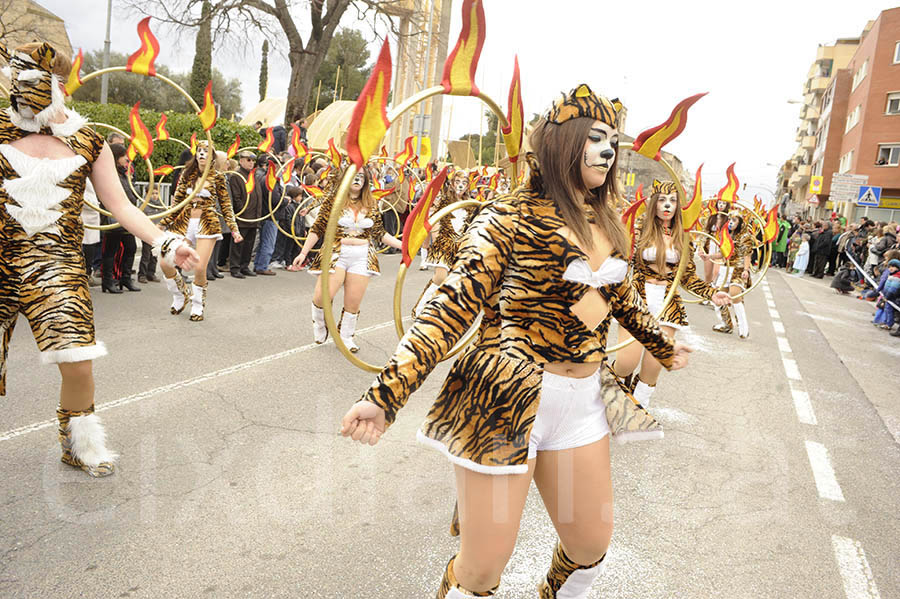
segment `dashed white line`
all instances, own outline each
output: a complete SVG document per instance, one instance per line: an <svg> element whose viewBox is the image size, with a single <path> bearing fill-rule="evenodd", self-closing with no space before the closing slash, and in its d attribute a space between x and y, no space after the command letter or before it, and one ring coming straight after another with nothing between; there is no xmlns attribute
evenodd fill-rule
<svg viewBox="0 0 900 599"><path fill-rule="evenodd" d="M782 336L778 336L776 337L780 351L788 353L792 353L791 348L786 338Z"/></svg>
<svg viewBox="0 0 900 599"><path fill-rule="evenodd" d="M798 381L802 381L802 378L795 360L782 356L782 360L787 377L792 380Z"/></svg>
<svg viewBox="0 0 900 599"><path fill-rule="evenodd" d="M847 599L881 599L863 548L859 542L849 538L833 535L832 542L836 561L838 565L843 582L845 592Z"/></svg>
<svg viewBox="0 0 900 599"><path fill-rule="evenodd" d="M815 481L820 497L830 500L844 502L844 497L842 491L836 479L835 473L830 461L827 450L821 443L807 440L805 443L809 459L812 469Z"/></svg>
<svg viewBox="0 0 900 599"><path fill-rule="evenodd" d="M780 320L777 320L773 321L773 327L777 335L778 334L783 334L785 333L785 329L783 324Z"/></svg>
<svg viewBox="0 0 900 599"><path fill-rule="evenodd" d="M791 392L798 419L801 423L809 425L816 425L817 421L807 392L805 390L792 388Z"/></svg>

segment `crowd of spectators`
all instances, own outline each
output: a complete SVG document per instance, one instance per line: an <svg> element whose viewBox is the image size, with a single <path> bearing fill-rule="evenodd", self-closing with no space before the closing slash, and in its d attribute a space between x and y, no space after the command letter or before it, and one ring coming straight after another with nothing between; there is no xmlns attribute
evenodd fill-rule
<svg viewBox="0 0 900 599"><path fill-rule="evenodd" d="M779 233L775 243L772 266L783 269L794 276L807 276L818 279L832 277L830 285L838 294L851 295L874 304L876 310L872 321L875 326L890 332L891 336L900 337L900 329L893 329L900 319L894 317L900 303L900 246L897 241L900 228L896 222L875 222L864 216L857 222L848 223L844 217L833 214L829 221L809 221L797 216L789 221L783 217L779 219Z"/></svg>

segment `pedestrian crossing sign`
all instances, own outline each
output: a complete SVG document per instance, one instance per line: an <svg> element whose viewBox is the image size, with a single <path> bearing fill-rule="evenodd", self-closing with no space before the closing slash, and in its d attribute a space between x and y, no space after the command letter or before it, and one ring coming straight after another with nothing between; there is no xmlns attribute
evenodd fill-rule
<svg viewBox="0 0 900 599"><path fill-rule="evenodd" d="M858 195L857 206L875 207L879 206L882 189L881 187L871 186L867 186L860 186Z"/></svg>

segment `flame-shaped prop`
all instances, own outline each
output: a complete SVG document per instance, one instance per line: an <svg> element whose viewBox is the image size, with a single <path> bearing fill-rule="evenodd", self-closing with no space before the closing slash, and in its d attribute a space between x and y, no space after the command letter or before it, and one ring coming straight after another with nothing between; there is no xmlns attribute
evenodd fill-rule
<svg viewBox="0 0 900 599"><path fill-rule="evenodd" d="M387 100L390 90L392 67L389 43L386 37L371 75L356 102L346 138L346 149L351 162L362 168L381 143L390 125L386 111Z"/></svg>
<svg viewBox="0 0 900 599"><path fill-rule="evenodd" d="M158 122L155 127L156 137L156 141L164 141L170 139L170 135L166 128L167 120L168 116L164 113L162 113Z"/></svg>
<svg viewBox="0 0 900 599"><path fill-rule="evenodd" d="M637 220L646 210L645 198L643 198L642 193L643 184L640 184L636 191L635 200L626 210L622 216L622 221L625 226L626 234L629 241L630 253L633 253L635 242L635 228Z"/></svg>
<svg viewBox="0 0 900 599"><path fill-rule="evenodd" d="M291 124L292 130L292 136L291 143L297 158L301 158L305 164L308 153L308 149L302 140L300 128L294 123Z"/></svg>
<svg viewBox="0 0 900 599"><path fill-rule="evenodd" d="M485 17L481 0L464 0L462 8L463 16L463 23L459 38L455 47L445 62L441 84L446 94L462 96L470 95L477 96L481 93L475 83L475 75L477 70L478 62L485 39Z"/></svg>
<svg viewBox="0 0 900 599"><path fill-rule="evenodd" d="M306 185L301 185L304 190L315 198L321 198L324 194L324 190L318 186Z"/></svg>
<svg viewBox="0 0 900 599"><path fill-rule="evenodd" d="M278 180L277 173L277 167L275 161L269 160L268 165L266 176L266 187L270 192L274 190Z"/></svg>
<svg viewBox="0 0 900 599"><path fill-rule="evenodd" d="M238 133L233 143L229 147L226 153L227 159L232 159L240 147L240 137Z"/></svg>
<svg viewBox="0 0 900 599"><path fill-rule="evenodd" d="M153 170L154 175L159 176L166 176L174 172L174 167L170 165L163 165Z"/></svg>
<svg viewBox="0 0 900 599"><path fill-rule="evenodd" d="M189 142L189 148L192 155L196 155L198 142L197 141L197 135L195 131L191 136Z"/></svg>
<svg viewBox="0 0 900 599"><path fill-rule="evenodd" d="M267 153L269 152L274 144L273 128L271 127L266 129L264 138L257 147L259 151Z"/></svg>
<svg viewBox="0 0 900 599"><path fill-rule="evenodd" d="M412 264L412 259L418 252L431 229L428 219L430 208L446 178L449 167L445 167L426 188L418 203L408 217L403 230L402 247L402 262L408 267Z"/></svg>
<svg viewBox="0 0 900 599"><path fill-rule="evenodd" d="M696 225L700 218L703 209L702 188L702 181L701 174L703 163L698 168L695 177L694 189L692 198L689 203L682 208L682 213L683 227L685 231L689 231Z"/></svg>
<svg viewBox="0 0 900 599"><path fill-rule="evenodd" d="M283 167L281 178L284 185L288 185L290 182L292 177L294 165L296 158L291 158Z"/></svg>
<svg viewBox="0 0 900 599"><path fill-rule="evenodd" d="M66 95L71 96L82 85L82 81L80 72L83 64L83 50L79 48L79 52L73 61L71 69L65 88Z"/></svg>
<svg viewBox="0 0 900 599"><path fill-rule="evenodd" d="M198 114L204 131L208 131L215 125L216 119L216 108L212 94L212 81L209 81L204 92L204 102L203 107Z"/></svg>
<svg viewBox="0 0 900 599"><path fill-rule="evenodd" d="M400 164L401 170L408 165L415 155L413 143L414 137L410 136L404 141L404 148L400 153L395 156L395 161Z"/></svg>
<svg viewBox="0 0 900 599"><path fill-rule="evenodd" d="M245 189L248 196L254 191L256 183L256 172L257 168L253 168L248 175L245 184Z"/></svg>
<svg viewBox="0 0 900 599"><path fill-rule="evenodd" d="M731 204L735 203L736 197L736 193L739 187L739 180L734 171L735 163L732 163L727 169L727 182L725 186L718 191L717 200L723 200Z"/></svg>
<svg viewBox="0 0 900 599"><path fill-rule="evenodd" d="M764 241L767 243L773 240L778 236L779 228L777 216L777 204L774 204L768 212L766 220L766 224L764 230Z"/></svg>
<svg viewBox="0 0 900 599"><path fill-rule="evenodd" d="M660 160L660 149L683 132L687 121L687 111L694 103L707 93L700 93L683 100L676 105L667 121L640 134L633 143L632 150L656 161Z"/></svg>
<svg viewBox="0 0 900 599"><path fill-rule="evenodd" d="M507 119L510 127L504 127L502 131L508 156L511 163L516 163L522 146L524 127L524 111L522 99L519 63L516 55L514 65L514 71L509 91Z"/></svg>
<svg viewBox="0 0 900 599"><path fill-rule="evenodd" d="M156 74L154 62L159 53L160 46L158 41L149 28L150 17L149 16L140 21L137 28L138 34L141 40L141 48L129 57L125 70L144 75L155 76Z"/></svg>
<svg viewBox="0 0 900 599"><path fill-rule="evenodd" d="M383 198L389 195L395 191L397 187L392 187L385 189L376 189L372 192L375 199L379 201Z"/></svg>
<svg viewBox="0 0 900 599"><path fill-rule="evenodd" d="M334 139L330 138L328 142L328 152L327 152L330 162L331 166L334 168L339 168L341 163L341 155L335 144Z"/></svg>
<svg viewBox="0 0 900 599"><path fill-rule="evenodd" d="M727 226L723 226L721 230L718 239L722 256L726 259L730 258L734 250L734 246L733 239Z"/></svg>
<svg viewBox="0 0 900 599"><path fill-rule="evenodd" d="M140 156L146 159L153 151L153 140L147 128L140 117L139 112L140 100L133 107L129 114L129 123L131 130L131 139L128 151L129 159L133 160L135 154L140 154Z"/></svg>

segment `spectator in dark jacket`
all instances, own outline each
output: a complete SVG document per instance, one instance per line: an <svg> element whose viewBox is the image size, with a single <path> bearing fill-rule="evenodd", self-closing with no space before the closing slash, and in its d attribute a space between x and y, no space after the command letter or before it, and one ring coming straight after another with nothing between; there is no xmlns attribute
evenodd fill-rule
<svg viewBox="0 0 900 599"><path fill-rule="evenodd" d="M237 173L229 173L228 178L229 188L240 234L244 238L241 243L233 245L230 252L230 272L232 277L241 278L248 276L256 276L249 266L259 224L258 220L260 216L261 206L260 201L261 197L258 193L248 194L246 190L246 182L250 178L256 162L256 156L248 150L243 150L238 157L239 162Z"/></svg>
<svg viewBox="0 0 900 599"><path fill-rule="evenodd" d="M135 237L122 227L109 230L104 236L103 245L102 292L120 293L123 287L131 291L142 291L132 280L132 272L136 247ZM119 179L126 196L131 203L139 207L142 202L132 189L130 177L128 173L131 166L125 145L113 143L110 147L114 158ZM103 216L102 220L103 224L117 224L116 218Z"/></svg>
<svg viewBox="0 0 900 599"><path fill-rule="evenodd" d="M818 233L811 247L814 263L812 275L815 278L823 279L826 266L831 253L832 239L832 234L827 224L819 223Z"/></svg>

